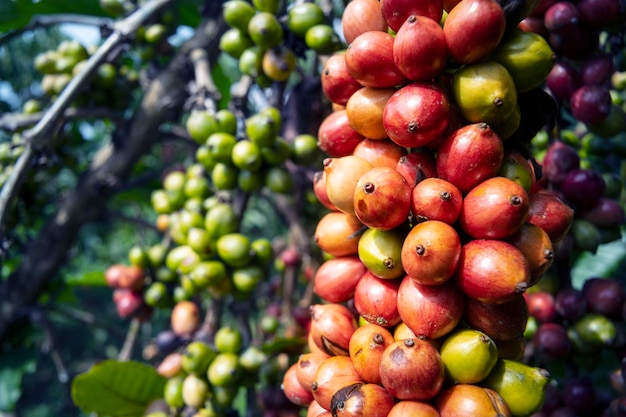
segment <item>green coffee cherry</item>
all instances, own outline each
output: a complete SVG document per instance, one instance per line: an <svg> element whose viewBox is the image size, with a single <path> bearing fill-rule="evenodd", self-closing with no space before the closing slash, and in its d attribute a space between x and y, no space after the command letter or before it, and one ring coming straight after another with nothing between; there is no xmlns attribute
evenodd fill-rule
<svg viewBox="0 0 626 417"><path fill-rule="evenodd" d="M209 232L211 239L216 241L219 238L227 234L237 232L239 221L237 214L231 205L224 203L216 203L206 214L204 220L204 228Z"/></svg>
<svg viewBox="0 0 626 417"><path fill-rule="evenodd" d="M293 179L290 172L285 168L280 166L274 166L269 168L266 172L265 177L265 184L271 191L276 193L287 194L291 192L293 188L294 184Z"/></svg>
<svg viewBox="0 0 626 417"><path fill-rule="evenodd" d="M196 151L195 157L198 162L203 166L205 170L210 171L214 168L215 162L212 158L210 151L207 145L203 144L204 145L200 145Z"/></svg>
<svg viewBox="0 0 626 417"><path fill-rule="evenodd" d="M148 248L146 252L149 260L150 266L157 267L163 265L165 258L167 254L168 250L166 246L162 244L155 244Z"/></svg>
<svg viewBox="0 0 626 417"><path fill-rule="evenodd" d="M230 233L219 238L216 243L217 255L228 265L235 268L247 266L252 260L253 254L250 241L247 236L239 233Z"/></svg>
<svg viewBox="0 0 626 417"><path fill-rule="evenodd" d="M129 262L133 265L143 268L150 266L150 260L148 256L146 251L142 247L138 245L134 245L129 251L128 256Z"/></svg>
<svg viewBox="0 0 626 417"><path fill-rule="evenodd" d="M212 347L201 341L193 341L186 347L182 357L182 361L181 364L184 371L188 373L203 377L207 371L210 364L216 357L217 353Z"/></svg>
<svg viewBox="0 0 626 417"><path fill-rule="evenodd" d="M253 142L248 140L243 140L236 143L232 150L231 157L232 162L238 169L253 171L258 171L261 167L263 162L259 146Z"/></svg>
<svg viewBox="0 0 626 417"><path fill-rule="evenodd" d="M238 329L231 326L223 326L218 329L215 335L214 343L217 350L221 353L233 353L237 354L241 350L243 342L243 338L241 333Z"/></svg>
<svg viewBox="0 0 626 417"><path fill-rule="evenodd" d="M300 134L295 136L292 143L291 150L292 159L298 164L305 165L314 163L320 158L320 152L317 143L317 138L310 134Z"/></svg>
<svg viewBox="0 0 626 417"><path fill-rule="evenodd" d="M154 307L168 307L172 305L172 299L168 291L166 285L160 281L156 281L151 284L147 288L144 293L144 299L147 305Z"/></svg>
<svg viewBox="0 0 626 417"><path fill-rule="evenodd" d="M240 170L238 173L237 182L238 186L242 191L247 192L253 192L257 191L262 188L264 184L262 175L258 171Z"/></svg>
<svg viewBox="0 0 626 417"><path fill-rule="evenodd" d="M280 126L280 122L276 122L275 118L268 114L268 115L258 113L249 117L245 122L246 134L249 139L261 147L271 146L274 142L279 131Z"/></svg>
<svg viewBox="0 0 626 417"><path fill-rule="evenodd" d="M254 43L245 32L235 28L231 28L222 34L219 44L220 50L229 55L237 59L239 59L242 53Z"/></svg>
<svg viewBox="0 0 626 417"><path fill-rule="evenodd" d="M144 38L146 42L155 44L159 42L164 39L167 33L167 28L164 24L156 23L147 27L144 34Z"/></svg>
<svg viewBox="0 0 626 417"><path fill-rule="evenodd" d="M217 162L212 171L211 175L214 187L218 190L232 190L236 188L237 184L237 179L238 169L232 165L225 163L221 163Z"/></svg>
<svg viewBox="0 0 626 417"><path fill-rule="evenodd" d="M182 397L185 405L192 407L198 408L202 406L206 400L210 392L210 388L208 384L204 379L199 377L194 374L190 374L185 377L182 386Z"/></svg>
<svg viewBox="0 0 626 417"><path fill-rule="evenodd" d="M185 403L182 396L184 376L180 375L168 379L165 385L164 392L164 398L166 402L170 407L174 408L178 408L183 407Z"/></svg>
<svg viewBox="0 0 626 417"><path fill-rule="evenodd" d="M206 256L211 255L214 251L214 242L211 238L210 234L204 228L200 227L192 227L188 232L186 241L189 246L196 252L201 255Z"/></svg>
<svg viewBox="0 0 626 417"><path fill-rule="evenodd" d="M184 188L184 192L185 196L189 199L197 197L202 199L207 197L210 193L209 183L206 177L197 177L189 178L186 182Z"/></svg>
<svg viewBox="0 0 626 417"><path fill-rule="evenodd" d="M233 284L236 289L244 293L250 293L256 289L260 281L262 281L265 275L264 269L258 265L249 265L244 267L234 269L232 275Z"/></svg>
<svg viewBox="0 0 626 417"><path fill-rule="evenodd" d="M167 174L163 181L163 188L167 191L176 191L184 189L184 184L186 180L186 177L184 173L180 171L172 171Z"/></svg>
<svg viewBox="0 0 626 417"><path fill-rule="evenodd" d="M278 165L282 164L288 160L292 155L292 149L290 144L282 137L278 136L271 145L262 147L261 152L263 158L266 164L273 165Z"/></svg>
<svg viewBox="0 0 626 417"><path fill-rule="evenodd" d="M208 137L212 134L218 131L218 124L213 115L205 111L194 111L189 115L185 125L186 129L189 134L197 143L201 144L205 143Z"/></svg>
<svg viewBox="0 0 626 417"><path fill-rule="evenodd" d="M237 144L237 140L235 136L231 134L222 132L216 132L208 137L206 144L209 149L210 156L213 161L229 164L231 163L231 156L233 148Z"/></svg>
<svg viewBox="0 0 626 417"><path fill-rule="evenodd" d="M305 44L310 48L322 54L330 54L338 50L340 46L340 42L339 38L331 26L324 24L319 24L310 28L305 35Z"/></svg>
<svg viewBox="0 0 626 417"><path fill-rule="evenodd" d="M218 285L229 277L226 268L222 262L215 260L199 262L189 274L189 277L196 286L202 289Z"/></svg>
<svg viewBox="0 0 626 417"><path fill-rule="evenodd" d="M200 228L204 225L204 220L203 216L199 213L194 211L186 210L180 210L178 220L182 232L187 233L193 228Z"/></svg>
<svg viewBox="0 0 626 417"><path fill-rule="evenodd" d="M277 13L280 8L281 2L280 0L252 0L253 6L258 10L264 12L273 13L273 14Z"/></svg>
<svg viewBox="0 0 626 417"><path fill-rule="evenodd" d="M215 118L218 124L218 128L220 132L229 133L233 135L237 134L237 119L234 113L227 109L221 109L215 114Z"/></svg>
<svg viewBox="0 0 626 417"><path fill-rule="evenodd" d="M260 12L251 18L248 25L248 34L253 43L263 48L268 49L277 46L283 43L284 37L283 29L278 19L274 14L266 12Z"/></svg>
<svg viewBox="0 0 626 417"><path fill-rule="evenodd" d="M580 336L582 340L593 346L607 346L612 343L616 336L616 328L614 323L607 317L596 313L588 313L575 323L575 330Z"/></svg>
<svg viewBox="0 0 626 417"><path fill-rule="evenodd" d="M267 356L262 350L255 346L250 346L241 353L239 358L239 362L243 370L247 372L256 372L260 369L263 364L267 362Z"/></svg>
<svg viewBox="0 0 626 417"><path fill-rule="evenodd" d="M262 67L263 57L265 49L255 45L250 47L243 51L239 59L239 69L243 74L255 77L259 76L262 72Z"/></svg>
<svg viewBox="0 0 626 417"><path fill-rule="evenodd" d="M241 372L238 356L233 353L219 353L209 366L207 373L208 380L212 386L220 386L222 387L235 385Z"/></svg>
<svg viewBox="0 0 626 417"><path fill-rule="evenodd" d="M233 27L245 32L246 31L250 20L256 13L255 9L249 2L242 0L229 0L223 4L223 13L224 19L229 26Z"/></svg>
<svg viewBox="0 0 626 417"><path fill-rule="evenodd" d="M287 14L287 19L286 23L288 28L297 36L304 37L308 29L318 24L324 23L324 15L321 7L314 3L302 3L296 5L289 10Z"/></svg>
<svg viewBox="0 0 626 417"><path fill-rule="evenodd" d="M235 385L230 385L226 386L213 386L213 393L211 401L218 407L225 408L231 407L234 400L238 392L239 386Z"/></svg>
<svg viewBox="0 0 626 417"><path fill-rule="evenodd" d="M266 238L257 238L251 242L251 247L254 253L254 260L260 264L265 264L269 262L273 259L273 248L270 240Z"/></svg>

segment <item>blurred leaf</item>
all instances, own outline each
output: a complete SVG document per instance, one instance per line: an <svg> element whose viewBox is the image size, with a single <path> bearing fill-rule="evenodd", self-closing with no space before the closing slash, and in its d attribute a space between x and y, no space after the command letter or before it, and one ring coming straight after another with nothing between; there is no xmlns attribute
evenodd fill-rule
<svg viewBox="0 0 626 417"><path fill-rule="evenodd" d="M306 343L305 339L301 337L293 337L289 338L277 338L269 341L265 343L260 347L263 352L267 354L271 354L288 350L291 348L302 346Z"/></svg>
<svg viewBox="0 0 626 417"><path fill-rule="evenodd" d="M72 384L72 398L75 404L85 413L95 413L115 417L138 417L143 415L147 406L154 400L162 397L166 379L159 375L154 367L138 362L131 361L125 362L109 360L94 365L88 372L76 377Z"/></svg>
<svg viewBox="0 0 626 417"><path fill-rule="evenodd" d="M64 280L67 285L74 286L78 285L81 286L107 286L104 271L90 271L90 272L71 274L65 275Z"/></svg>
<svg viewBox="0 0 626 417"><path fill-rule="evenodd" d="M576 288L581 288L583 283L590 277L613 277L617 274L624 271L626 263L626 241L621 240L601 245L600 245L595 255L587 252L582 253L576 260L571 271L572 277L572 285Z"/></svg>
<svg viewBox="0 0 626 417"><path fill-rule="evenodd" d="M100 8L98 0L65 1L51 0L42 0L38 1L28 0L17 0L14 2L0 1L0 31L7 31L20 28L28 23L31 19L33 15L42 14L57 14L61 13L90 15L99 16L105 16L104 11Z"/></svg>
<svg viewBox="0 0 626 417"><path fill-rule="evenodd" d="M10 412L15 410L16 404L20 397L22 392L22 378L24 374L35 372L36 363L34 355L32 351L23 349L3 354L0 358L0 411L5 412Z"/></svg>
<svg viewBox="0 0 626 417"><path fill-rule="evenodd" d="M30 19L30 15L22 15L18 9L18 5L14 2L8 1L2 1L0 4L0 32L7 31L13 29L18 28L28 23Z"/></svg>
<svg viewBox="0 0 626 417"><path fill-rule="evenodd" d="M194 28L198 26L201 20L198 10L199 7L202 2L199 0L180 0L176 2L177 7L178 23L189 26Z"/></svg>
<svg viewBox="0 0 626 417"><path fill-rule="evenodd" d="M218 106L220 109L227 108L230 101L231 96L230 91L231 91L232 81L226 76L226 72L222 65L215 65L212 70L212 76L213 80L221 95Z"/></svg>

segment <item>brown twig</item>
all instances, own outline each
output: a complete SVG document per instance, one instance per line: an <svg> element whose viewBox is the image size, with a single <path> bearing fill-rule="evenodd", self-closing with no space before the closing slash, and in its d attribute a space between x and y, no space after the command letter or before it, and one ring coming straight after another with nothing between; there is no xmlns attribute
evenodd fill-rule
<svg viewBox="0 0 626 417"><path fill-rule="evenodd" d="M205 316L200 328L196 334L196 339L205 341L209 343L213 343L215 335L221 324L221 320L223 308L223 299L215 297L211 299L206 311Z"/></svg>
<svg viewBox="0 0 626 417"><path fill-rule="evenodd" d="M130 323L126 337L126 338L118 356L118 360L123 361L127 361L131 359L134 347L139 331L141 327L141 321L136 318L133 318Z"/></svg>
<svg viewBox="0 0 626 417"><path fill-rule="evenodd" d="M254 79L248 75L244 75L235 86L231 93L231 97L230 108L238 118L243 118L247 115L245 115L246 100L251 87L254 83Z"/></svg>
<svg viewBox="0 0 626 417"><path fill-rule="evenodd" d="M63 117L64 121L75 120L100 119L109 119L116 123L120 123L124 120L121 112L106 108L90 108L86 109L76 108L69 108L64 111ZM32 114L12 113L7 113L0 115L0 129L7 130L13 132L36 124L41 120L45 113L40 112Z"/></svg>
<svg viewBox="0 0 626 417"><path fill-rule="evenodd" d="M43 312L38 309L31 313L31 318L33 322L39 325L42 330L44 337L41 346L42 353L50 355L57 372L58 381L64 384L68 382L70 378L70 376L66 366L57 348L57 342L53 326Z"/></svg>
<svg viewBox="0 0 626 417"><path fill-rule="evenodd" d="M124 333L123 329L105 321L98 315L61 303L55 303L48 306L48 311L55 314L81 322L91 327L100 327L114 334L119 337L123 337L125 333Z"/></svg>
<svg viewBox="0 0 626 417"><path fill-rule="evenodd" d="M210 70L210 66L207 52L203 49L198 48L191 51L191 60L194 66L194 71L197 90L195 100L196 107L205 109L210 113L216 113L216 102L222 97L212 78Z"/></svg>

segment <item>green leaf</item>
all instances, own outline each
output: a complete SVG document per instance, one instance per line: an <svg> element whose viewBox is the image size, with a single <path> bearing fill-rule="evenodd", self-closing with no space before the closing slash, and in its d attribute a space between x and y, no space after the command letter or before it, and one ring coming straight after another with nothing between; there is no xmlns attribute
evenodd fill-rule
<svg viewBox="0 0 626 417"><path fill-rule="evenodd" d="M158 374L153 367L139 362L131 361L125 362L108 360L95 365L87 372L76 377L73 382L71 392L73 401L83 412L116 417L138 417L143 415L147 406L155 399L162 398L166 379Z"/></svg>
<svg viewBox="0 0 626 417"><path fill-rule="evenodd" d="M572 268L572 285L576 288L581 288L585 281L591 277L602 277L607 278L624 271L626 264L626 241L620 240L598 246L599 247L595 255L588 252L582 253L576 260Z"/></svg>
<svg viewBox="0 0 626 417"><path fill-rule="evenodd" d="M231 98L231 91L232 81L226 76L225 69L221 64L213 66L212 77L214 82L220 93L221 97L219 101L218 106L220 109L227 108Z"/></svg>
<svg viewBox="0 0 626 417"><path fill-rule="evenodd" d="M18 350L13 352L3 353L0 357L0 412L11 412L15 410L16 404L20 397L22 392L22 379L25 374L35 372L36 364L34 353L29 350Z"/></svg>
<svg viewBox="0 0 626 417"><path fill-rule="evenodd" d="M73 274L69 274L64 277L64 280L67 285L74 286L105 286L107 285L104 272L102 271L92 271L81 274L79 273Z"/></svg>
<svg viewBox="0 0 626 417"><path fill-rule="evenodd" d="M267 354L271 354L281 352L287 350L291 348L302 346L306 344L306 340L301 337L292 337L290 338L276 338L267 342L263 344L260 348L263 352Z"/></svg>
<svg viewBox="0 0 626 417"><path fill-rule="evenodd" d="M200 23L201 19L198 10L202 2L198 0L179 0L176 4L176 8L178 19L178 23L192 27L197 27Z"/></svg>
<svg viewBox="0 0 626 417"><path fill-rule="evenodd" d="M28 0L5 1L0 1L0 32L19 28L27 24L31 19L33 15L68 13L66 14L78 14L98 16L106 16L99 5L99 0L64 1L54 0L42 0L38 1Z"/></svg>
<svg viewBox="0 0 626 417"><path fill-rule="evenodd" d="M20 14L15 3L10 1L2 1L0 4L0 32L10 29L14 27L13 25L20 26L24 24L28 21L28 17L22 16Z"/></svg>

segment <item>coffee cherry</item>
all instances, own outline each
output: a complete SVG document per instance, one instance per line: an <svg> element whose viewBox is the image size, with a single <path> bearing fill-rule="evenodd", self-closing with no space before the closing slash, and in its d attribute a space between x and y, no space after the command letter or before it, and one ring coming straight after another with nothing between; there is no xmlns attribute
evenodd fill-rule
<svg viewBox="0 0 626 417"><path fill-rule="evenodd" d="M242 336L239 330L233 327L227 326L219 328L215 335L215 341L214 341L216 349L221 353L237 353L241 350L243 341Z"/></svg>
<svg viewBox="0 0 626 417"><path fill-rule="evenodd" d="M184 371L188 373L197 375L202 377L207 371L208 367L217 355L214 349L203 342L199 341L194 341L187 346L182 357L182 366Z"/></svg>
<svg viewBox="0 0 626 417"><path fill-rule="evenodd" d="M241 372L238 356L234 353L226 352L224 353L218 353L209 366L207 373L208 381L215 386L230 386L235 384Z"/></svg>

